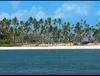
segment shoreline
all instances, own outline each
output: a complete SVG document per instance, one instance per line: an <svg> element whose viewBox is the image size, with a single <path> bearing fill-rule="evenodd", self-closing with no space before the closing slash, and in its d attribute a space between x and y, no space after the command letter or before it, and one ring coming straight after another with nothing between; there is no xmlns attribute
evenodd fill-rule
<svg viewBox="0 0 100 76"><path fill-rule="evenodd" d="M100 49L100 45L86 46L87 45L83 46L54 46L50 47L52 46L48 47L21 47L23 46L19 47L0 47L0 50L66 50L70 49L68 50L73 49L71 50L80 49Z"/></svg>

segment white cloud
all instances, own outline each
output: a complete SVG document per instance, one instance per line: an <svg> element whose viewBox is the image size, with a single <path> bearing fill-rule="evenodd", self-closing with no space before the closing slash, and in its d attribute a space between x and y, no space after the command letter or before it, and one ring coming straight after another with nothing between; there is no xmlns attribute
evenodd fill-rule
<svg viewBox="0 0 100 76"><path fill-rule="evenodd" d="M9 18L10 17L8 13L6 13L2 12L1 14L0 12L0 20L1 20L6 17L7 18Z"/></svg>
<svg viewBox="0 0 100 76"><path fill-rule="evenodd" d="M0 20L1 20L5 17L9 19L11 19L15 17L16 17L20 20L26 20L30 17L37 18L38 19L42 18L46 18L46 14L42 9L41 7L37 7L33 6L30 10L20 10L10 15L11 14L6 13L2 12L4 13L0 13Z"/></svg>
<svg viewBox="0 0 100 76"><path fill-rule="evenodd" d="M22 16L28 11L26 10L20 10L16 12L11 15L11 18L17 17L19 20L21 17Z"/></svg>
<svg viewBox="0 0 100 76"><path fill-rule="evenodd" d="M46 17L46 16L45 12L41 11L39 11L36 16L37 19L38 17L38 19Z"/></svg>
<svg viewBox="0 0 100 76"><path fill-rule="evenodd" d="M66 2L60 6L58 6L60 7L56 9L55 12L52 13L54 14L48 15L47 12L46 12L41 8L43 7L38 7L34 6L30 9L26 10L28 9L23 10L19 10L14 13L10 14L6 13L0 13L0 19L3 19L4 17L9 18L10 18L10 19L15 17L15 16L20 20L28 20L29 17L37 18L37 19L50 17L55 18L64 18L62 19L67 18L69 18L74 17L74 19L76 15L77 17L80 16L86 16L88 14L89 10L89 4L84 2L79 3L81 2ZM14 1L17 2L19 1Z"/></svg>
<svg viewBox="0 0 100 76"><path fill-rule="evenodd" d="M60 18L58 17L62 18L74 16L74 15L85 16L88 14L88 10L89 6L86 4L79 3L81 4L77 3L72 2L74 3L68 2L67 2L65 3L55 11L54 19L55 18Z"/></svg>
<svg viewBox="0 0 100 76"><path fill-rule="evenodd" d="M96 13L96 15L100 15L100 11L99 9Z"/></svg>
<svg viewBox="0 0 100 76"><path fill-rule="evenodd" d="M13 7L15 10L19 5L20 1L9 1L9 2Z"/></svg>
<svg viewBox="0 0 100 76"><path fill-rule="evenodd" d="M19 12L17 12L13 15L19 17L19 19L23 20L24 19L28 19L29 17L38 18L36 19L45 18L46 17L46 13L43 11L41 7L37 7L33 6L30 10L22 10ZM20 13L20 17L19 15Z"/></svg>

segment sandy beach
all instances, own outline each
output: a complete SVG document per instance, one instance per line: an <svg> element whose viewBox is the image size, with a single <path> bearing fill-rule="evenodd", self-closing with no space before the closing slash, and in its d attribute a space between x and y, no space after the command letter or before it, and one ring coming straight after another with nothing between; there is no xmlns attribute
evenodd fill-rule
<svg viewBox="0 0 100 76"><path fill-rule="evenodd" d="M57 46L43 47L0 47L0 50L56 50L65 49L63 50L70 49L100 49L100 45L94 45L92 46Z"/></svg>

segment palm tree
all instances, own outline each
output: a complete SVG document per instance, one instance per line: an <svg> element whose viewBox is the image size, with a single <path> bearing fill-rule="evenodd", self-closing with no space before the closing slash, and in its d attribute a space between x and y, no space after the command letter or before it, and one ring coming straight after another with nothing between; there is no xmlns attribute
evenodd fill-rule
<svg viewBox="0 0 100 76"><path fill-rule="evenodd" d="M61 25L62 21L61 18L58 18L58 21L57 21L59 25L58 28L60 30L61 29ZM59 36L58 36L60 39L60 32L59 30L58 33ZM60 40L59 38L59 42L60 44Z"/></svg>
<svg viewBox="0 0 100 76"><path fill-rule="evenodd" d="M59 30L60 28L61 22L62 24L61 18L58 18Z"/></svg>
<svg viewBox="0 0 100 76"><path fill-rule="evenodd" d="M33 27L33 23L34 21L32 17L29 17L28 21L30 24L31 29L35 28ZM31 32L32 34L32 29Z"/></svg>
<svg viewBox="0 0 100 76"><path fill-rule="evenodd" d="M22 21L20 21L20 25L21 25L20 29L21 33L21 41L23 45L24 34L25 28L25 23Z"/></svg>
<svg viewBox="0 0 100 76"><path fill-rule="evenodd" d="M27 44L29 40L28 38L28 34L31 29L30 27L30 23L28 21L26 22L25 23L25 33L27 37L26 40Z"/></svg>
<svg viewBox="0 0 100 76"><path fill-rule="evenodd" d="M9 33L11 23L11 19L8 20L7 18L7 24L6 22L7 26L7 30Z"/></svg>
<svg viewBox="0 0 100 76"><path fill-rule="evenodd" d="M67 38L68 40L68 35L69 31L68 30L68 26L66 22L65 22L63 26L63 32L64 40L65 42Z"/></svg>
<svg viewBox="0 0 100 76"><path fill-rule="evenodd" d="M41 32L44 26L43 24L44 22L42 18L39 20L40 29L39 27L39 31L41 37Z"/></svg>
<svg viewBox="0 0 100 76"><path fill-rule="evenodd" d="M14 31L13 29L15 28L12 27L11 26L9 31L10 33L10 43L14 41L12 40L13 38L13 32L14 34L13 30Z"/></svg>
<svg viewBox="0 0 100 76"><path fill-rule="evenodd" d="M69 43L70 41L70 36L71 30L70 23L68 21L67 25L68 37Z"/></svg>
<svg viewBox="0 0 100 76"><path fill-rule="evenodd" d="M48 25L51 25L51 17L48 17L47 19Z"/></svg>
<svg viewBox="0 0 100 76"><path fill-rule="evenodd" d="M18 23L19 25L17 17L16 17L12 19L12 23L14 26L13 25L14 29L14 34L13 39L14 43L16 40L16 36L15 38L16 35L15 34L18 27Z"/></svg>
<svg viewBox="0 0 100 76"><path fill-rule="evenodd" d="M76 34L76 38L79 40L76 40L80 43L81 43L81 39L82 31L82 27L79 22L77 22L75 27L74 31Z"/></svg>
<svg viewBox="0 0 100 76"><path fill-rule="evenodd" d="M57 19L54 19L53 24L55 25L57 23Z"/></svg>
<svg viewBox="0 0 100 76"><path fill-rule="evenodd" d="M89 40L87 41L95 40L99 42L100 42L100 22L96 23L96 25L94 26L90 26L92 25L87 24L86 20L81 19L81 21L76 23L75 25L73 24L72 26L70 22L62 22L61 18L56 19L56 17L53 21L51 17L49 17L45 20L41 18L42 19L38 20L35 18L29 17L29 19L28 20L24 22L25 21L20 21L20 25L19 22L17 18L17 17L12 18L14 19L10 19L4 18L4 19L0 21L0 39L2 40L6 40L12 42L23 42L21 43L25 42L30 43L31 41L36 42L40 42L45 43L43 42L52 43L56 43L65 42L65 44L68 40L68 42L72 42L73 41L74 43L74 40L78 42L79 43L83 42L82 41L82 38L86 38L85 37Z"/></svg>

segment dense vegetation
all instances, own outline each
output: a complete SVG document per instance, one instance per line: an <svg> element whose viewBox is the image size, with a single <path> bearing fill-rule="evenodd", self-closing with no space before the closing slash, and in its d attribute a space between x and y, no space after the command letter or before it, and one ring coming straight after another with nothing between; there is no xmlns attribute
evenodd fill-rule
<svg viewBox="0 0 100 76"><path fill-rule="evenodd" d="M58 43L62 42L66 43L68 42L79 43L83 43L81 42L85 39L83 38L88 38L89 43L90 42L92 41L96 41L100 42L100 23L96 23L98 24L92 26L88 24L87 23L85 20L81 20L75 24L71 25L70 22L61 22L63 21L59 18L60 19L56 19L52 20L50 17L45 20L42 19L38 20L35 18L30 17L27 21L19 21L16 17L11 20L12 19L8 19L4 18L4 19L0 21L0 45L15 43L32 43L30 44L39 43Z"/></svg>

